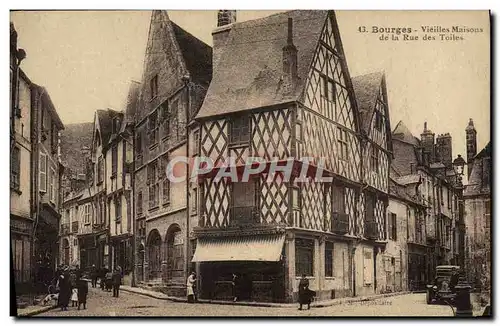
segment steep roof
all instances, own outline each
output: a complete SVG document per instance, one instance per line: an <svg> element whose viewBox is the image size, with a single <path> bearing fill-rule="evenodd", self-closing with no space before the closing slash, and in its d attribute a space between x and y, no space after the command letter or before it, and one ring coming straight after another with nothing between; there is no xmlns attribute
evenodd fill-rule
<svg viewBox="0 0 500 326"><path fill-rule="evenodd" d="M405 142L415 146L419 146L420 144L420 140L416 137L415 137L401 119L396 126L392 134L393 139L397 139Z"/></svg>
<svg viewBox="0 0 500 326"><path fill-rule="evenodd" d="M419 174L408 174L410 175L405 175L397 178L395 179L398 183L402 185L415 184L420 182L421 180L421 178Z"/></svg>
<svg viewBox="0 0 500 326"><path fill-rule="evenodd" d="M61 159L62 163L74 171L82 173L85 173L85 162L82 158L82 149L85 145L90 149L92 142L93 122L87 122L89 123L68 124L65 129L61 133L60 137Z"/></svg>
<svg viewBox="0 0 500 326"><path fill-rule="evenodd" d="M64 129L64 125L61 120L54 105L46 88L42 86L32 83L32 87L37 91L39 97L41 97L42 101L44 107L47 108L52 118L58 127L62 130Z"/></svg>
<svg viewBox="0 0 500 326"><path fill-rule="evenodd" d="M492 172L491 149L491 143L489 142L474 158L472 170L466 187L464 193L465 196L486 195L491 195L491 180Z"/></svg>
<svg viewBox="0 0 500 326"><path fill-rule="evenodd" d="M113 118L114 118L119 115L122 115L123 113L119 111L116 111L111 109L108 109L104 110L97 110L96 112L99 123L100 130L102 141L103 146L107 145L110 139L110 137L112 133L112 128Z"/></svg>
<svg viewBox="0 0 500 326"><path fill-rule="evenodd" d="M125 114L128 120L130 121L134 121L134 119L138 103L138 101L140 93L140 89L141 85L139 82L135 81L131 81L129 88L125 105Z"/></svg>
<svg viewBox="0 0 500 326"><path fill-rule="evenodd" d="M305 87L305 83L324 24L329 11L304 11L300 10L276 14L264 18L233 24L229 32L227 41L219 60L206 96L197 118L203 118L285 103L299 100ZM293 42L297 49L297 68L298 78L297 85L292 92L288 93L282 88L283 66L283 48L287 43L288 17L293 18Z"/></svg>
<svg viewBox="0 0 500 326"><path fill-rule="evenodd" d="M179 46L187 68L190 73L192 80L197 83L207 85L210 83L212 76L212 48L194 36L189 33L173 22L171 22L175 36Z"/></svg>
<svg viewBox="0 0 500 326"><path fill-rule="evenodd" d="M383 72L377 72L358 76L352 78L352 82L357 103L360 114L361 120L361 125L366 132L370 128L370 124L375 108L377 98L378 94L381 84L383 76Z"/></svg>

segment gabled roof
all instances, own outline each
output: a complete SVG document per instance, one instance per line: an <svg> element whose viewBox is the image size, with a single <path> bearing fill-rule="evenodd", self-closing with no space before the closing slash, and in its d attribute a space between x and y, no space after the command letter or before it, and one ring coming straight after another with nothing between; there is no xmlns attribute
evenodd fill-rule
<svg viewBox="0 0 500 326"><path fill-rule="evenodd" d="M196 118L203 118L259 108L300 100L320 36L329 11L307 11L301 10L276 14L264 18L233 24L229 32L227 42L223 49L203 104ZM290 92L286 92L283 88L283 48L287 43L288 17L293 18L293 42L297 49L297 67L298 79L296 87Z"/></svg>
<svg viewBox="0 0 500 326"><path fill-rule="evenodd" d="M378 94L382 91L383 100L385 104L385 111L386 121L385 125L386 129L386 137L387 147L389 151L393 152L392 141L392 136L390 126L390 118L386 91L385 76L384 72L375 72L368 74L362 75L352 78L352 83L354 91L358 109L360 113L361 122L360 124L363 131L368 135L370 134L371 123L375 112Z"/></svg>
<svg viewBox="0 0 500 326"><path fill-rule="evenodd" d="M175 36L179 46L187 68L193 81L203 85L208 85L212 78L212 48L194 36L189 33L173 22L171 22Z"/></svg>
<svg viewBox="0 0 500 326"><path fill-rule="evenodd" d="M132 122L134 120L139 98L140 92L141 83L140 83L136 81L131 81L129 88L125 105L125 114L127 119Z"/></svg>
<svg viewBox="0 0 500 326"><path fill-rule="evenodd" d="M73 172L85 173L85 163L82 156L82 149L84 146L91 147L92 143L93 123L90 122L86 123L67 124L65 130L61 131L60 140L61 156L61 160L63 164L73 170Z"/></svg>
<svg viewBox="0 0 500 326"><path fill-rule="evenodd" d="M96 113L99 124L100 131L102 144L104 148L108 143L112 134L112 127L113 119L118 116L120 119L123 117L123 113L121 111L117 111L110 109L104 110L97 110Z"/></svg>
<svg viewBox="0 0 500 326"><path fill-rule="evenodd" d="M466 196L487 195L491 195L492 168L491 153L491 145L490 141L474 158L472 169L468 182L468 184L465 189L464 194Z"/></svg>
<svg viewBox="0 0 500 326"><path fill-rule="evenodd" d="M47 109L51 116L53 120L60 129L60 130L64 130L64 125L61 120L52 101L48 92L46 88L42 86L40 86L34 83L32 83L32 89L35 89L38 94L37 97L40 97L42 101L43 107Z"/></svg>
<svg viewBox="0 0 500 326"><path fill-rule="evenodd" d="M393 139L401 140L414 146L420 146L420 140L416 137L415 137L404 123L402 120L400 120L392 133Z"/></svg>
<svg viewBox="0 0 500 326"><path fill-rule="evenodd" d="M371 120L374 112L377 98L381 84L383 76L383 72L377 72L358 76L352 78L352 82L357 103L361 118L361 125L363 129L367 132L370 127Z"/></svg>

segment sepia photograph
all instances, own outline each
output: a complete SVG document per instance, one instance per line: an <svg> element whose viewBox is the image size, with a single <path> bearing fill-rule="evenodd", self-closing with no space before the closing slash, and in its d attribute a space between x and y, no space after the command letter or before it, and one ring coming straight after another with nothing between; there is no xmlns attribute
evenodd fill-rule
<svg viewBox="0 0 500 326"><path fill-rule="evenodd" d="M490 318L493 292L491 217L492 170L491 125L491 12L487 10L450 11L370 10L10 10L10 315L21 318L96 317L333 317L477 317Z"/></svg>

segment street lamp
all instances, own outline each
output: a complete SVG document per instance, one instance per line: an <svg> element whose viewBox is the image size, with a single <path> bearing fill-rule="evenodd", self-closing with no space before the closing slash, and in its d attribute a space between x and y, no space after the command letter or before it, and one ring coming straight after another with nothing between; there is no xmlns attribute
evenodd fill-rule
<svg viewBox="0 0 500 326"><path fill-rule="evenodd" d="M463 191L462 176L464 173L465 160L459 154L453 162L453 166L457 180L456 181L456 187L459 199L458 201L459 227L459 260L459 264L463 269L465 266L465 227L463 203Z"/></svg>
<svg viewBox="0 0 500 326"><path fill-rule="evenodd" d="M465 161L460 154L459 154L455 160L453 162L453 167L458 180L456 181L461 181L461 178L464 173L464 167L466 163Z"/></svg>

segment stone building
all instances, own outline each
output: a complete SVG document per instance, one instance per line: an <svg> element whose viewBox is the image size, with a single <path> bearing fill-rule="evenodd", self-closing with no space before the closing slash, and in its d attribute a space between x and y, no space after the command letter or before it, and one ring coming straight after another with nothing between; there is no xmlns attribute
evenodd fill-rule
<svg viewBox="0 0 500 326"><path fill-rule="evenodd" d="M189 151L188 126L201 105L212 76L212 49L207 45L187 32L170 20L166 11L153 11L151 17L140 96L135 113L135 169L134 186L136 226L136 272L138 281L151 286L164 288L170 295L185 295L185 281L188 275L191 247L190 222L196 219L193 207L197 207L196 192L191 195L187 178L181 182L171 182L166 176L166 164L178 157L186 157ZM180 168L175 172L178 177L187 176L187 169Z"/></svg>
<svg viewBox="0 0 500 326"><path fill-rule="evenodd" d="M17 292L21 292L32 280L31 272L32 268L32 240L33 222L32 183L31 156L32 150L31 121L32 101L31 82L20 68L20 64L25 55L24 50L18 48L16 30L11 22L10 27L10 119L11 125L10 129L11 141L10 154L11 158L10 171L10 224L13 270Z"/></svg>
<svg viewBox="0 0 500 326"><path fill-rule="evenodd" d="M466 269L469 280L475 287L484 291L489 291L491 284L491 250L492 246L491 229L491 208L492 168L491 143L488 143L482 150L468 161L471 162L471 169L469 179L464 191L466 234L465 242L466 264Z"/></svg>
<svg viewBox="0 0 500 326"><path fill-rule="evenodd" d="M422 257L424 247L426 251L426 258L416 258L418 262L409 262L410 265L423 265L422 259L425 261L426 269L425 280L433 279L436 266L446 264L458 264L458 223L459 219L458 212L458 190L455 183L456 179L455 174L450 162L452 153L451 142L451 136L447 134L438 136L438 140L436 143L435 134L427 128L427 123L424 123L424 129L419 139L412 134L401 120L396 126L393 132L394 159L392 163L394 170L400 176L407 176L408 180L413 178L421 183L419 187L421 203L425 204L426 210L424 219L426 232L425 244L421 242L416 245L412 244L408 247L409 256ZM423 277L418 277L420 283Z"/></svg>

